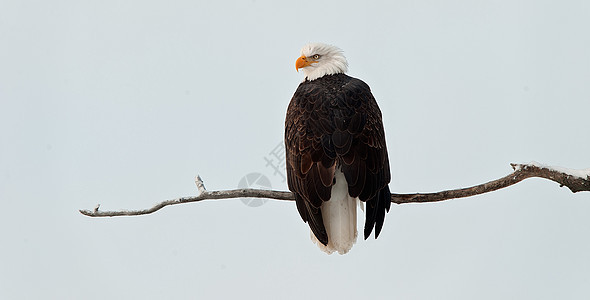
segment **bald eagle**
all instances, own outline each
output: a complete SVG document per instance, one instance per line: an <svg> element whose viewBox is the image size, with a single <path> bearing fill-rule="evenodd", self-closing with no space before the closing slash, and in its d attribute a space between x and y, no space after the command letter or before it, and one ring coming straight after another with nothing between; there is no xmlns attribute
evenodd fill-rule
<svg viewBox="0 0 590 300"><path fill-rule="evenodd" d="M304 222L308 223L312 233L312 240L324 251L330 254L336 251L341 254L347 253L356 241L357 234L356 213L359 200L366 203L364 238L368 239L374 227L376 239L382 229L386 212L390 210L391 199L389 187L390 169L381 112L367 84L360 80L346 75L348 64L341 50L335 46L319 43L311 43L302 48L301 55L296 61L296 70L302 69L306 77L298 87L288 106L285 123L286 166L289 189L294 193L298 211Z"/></svg>

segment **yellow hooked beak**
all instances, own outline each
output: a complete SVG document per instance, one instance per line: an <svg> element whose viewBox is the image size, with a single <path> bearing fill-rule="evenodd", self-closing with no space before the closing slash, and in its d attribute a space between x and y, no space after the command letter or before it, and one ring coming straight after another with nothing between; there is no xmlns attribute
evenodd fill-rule
<svg viewBox="0 0 590 300"><path fill-rule="evenodd" d="M301 68L307 67L313 63L317 63L319 61L315 61L310 59L303 55L297 59L295 64L297 72Z"/></svg>

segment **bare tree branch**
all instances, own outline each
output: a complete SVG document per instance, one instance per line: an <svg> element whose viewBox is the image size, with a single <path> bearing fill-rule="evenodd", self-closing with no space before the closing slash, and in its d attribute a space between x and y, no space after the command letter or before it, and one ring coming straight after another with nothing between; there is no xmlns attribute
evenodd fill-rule
<svg viewBox="0 0 590 300"><path fill-rule="evenodd" d="M533 162L526 164L511 164L514 172L502 178L471 187L431 193L399 194L391 193L391 201L397 204L434 202L458 198L468 197L493 191L513 185L527 178L535 177L544 178L559 183L561 187L566 186L574 193L581 191L590 191L590 169L580 170L575 170L558 167L550 167ZM217 191L206 191L202 179L197 175L195 182L199 192L198 196L183 197L161 202L150 208L138 210L99 211L100 203L92 210L79 210L83 215L94 217L131 216L149 214L159 210L165 206L207 200L239 198L264 198L293 201L295 196L290 192L254 189L240 189Z"/></svg>
<svg viewBox="0 0 590 300"><path fill-rule="evenodd" d="M458 198L468 197L493 191L513 185L527 178L536 177L548 179L553 181L559 183L561 187L566 186L574 193L581 191L590 191L590 169L584 170L570 170L563 168L557 168L541 165L537 163L531 163L527 164L511 164L514 170L514 172L502 178L478 185L466 188L431 193L401 194L392 194L392 202L399 204L408 203L413 203L434 202ZM585 178L579 175L585 175Z"/></svg>

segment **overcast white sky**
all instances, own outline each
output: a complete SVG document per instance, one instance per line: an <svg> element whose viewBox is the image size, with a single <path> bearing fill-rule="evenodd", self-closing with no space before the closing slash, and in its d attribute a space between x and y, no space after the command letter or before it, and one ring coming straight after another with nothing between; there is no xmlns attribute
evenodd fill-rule
<svg viewBox="0 0 590 300"><path fill-rule="evenodd" d="M390 188L395 192L427 192L478 184L510 173L509 163L533 161L572 168L590 168L589 112L590 108L590 1L401 1L365 2L189 1L3 1L0 5L0 263L0 299L190 299L201 298L292 299L311 298L484 299L587 299L590 295L590 193L574 194L552 182L533 178L507 189L471 198L431 204L392 206L379 240L358 241L349 254L328 256L310 242L308 226L301 221L293 202L270 201L259 207L249 207L238 200L212 201L169 207L149 216L95 219L82 216L76 210L101 204L101 209L145 208L163 200L196 194L193 177L200 174L209 190L236 188L241 178L253 172L267 177L274 189L285 190L286 185L264 160L282 140L285 109L303 74L295 72L294 62L305 42L322 41L342 47L350 63L350 74L369 83L383 113L393 177Z"/></svg>

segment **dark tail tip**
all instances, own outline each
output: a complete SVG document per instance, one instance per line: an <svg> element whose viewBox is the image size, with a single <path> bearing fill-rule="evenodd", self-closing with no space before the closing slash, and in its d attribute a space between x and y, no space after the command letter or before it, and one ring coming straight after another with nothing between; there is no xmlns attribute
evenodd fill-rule
<svg viewBox="0 0 590 300"><path fill-rule="evenodd" d="M364 231L364 238L367 239L371 234L374 226L375 230L375 238L378 238L379 234L380 234L384 224L385 214L389 211L391 204L391 194L388 186L386 186L377 193L376 197L368 201L366 205L366 219Z"/></svg>

